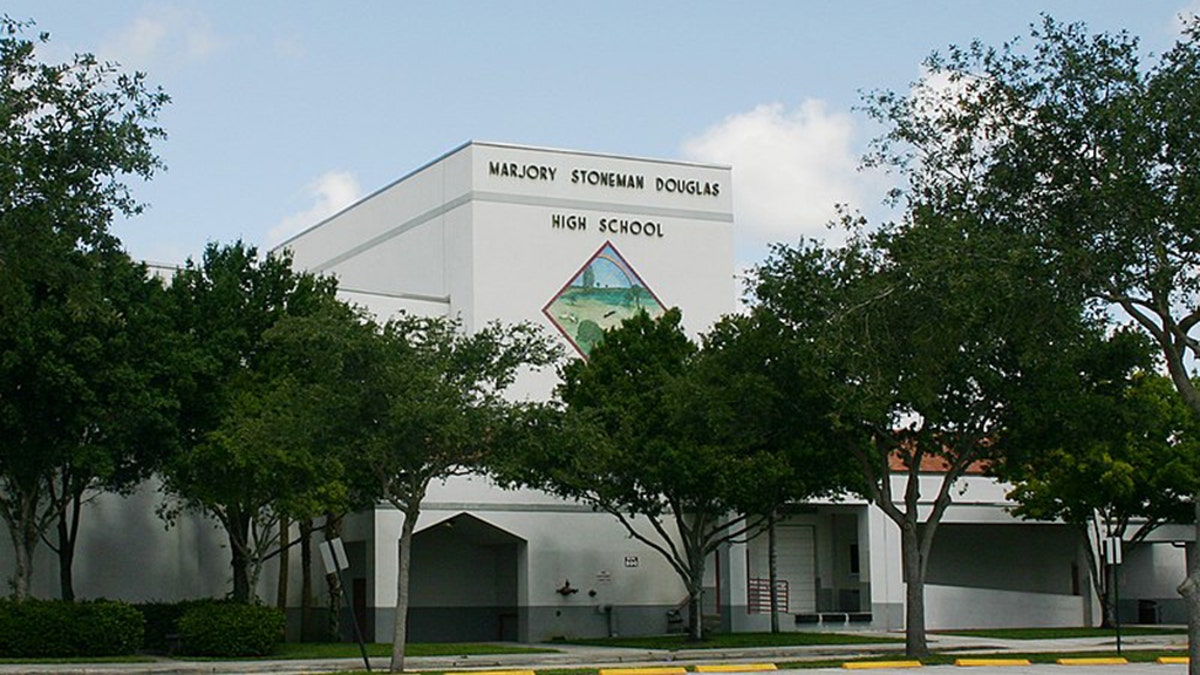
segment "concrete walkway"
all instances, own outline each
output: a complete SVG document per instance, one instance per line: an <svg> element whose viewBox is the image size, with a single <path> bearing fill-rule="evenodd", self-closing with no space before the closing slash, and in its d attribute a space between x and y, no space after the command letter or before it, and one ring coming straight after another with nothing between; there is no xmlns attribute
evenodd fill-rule
<svg viewBox="0 0 1200 675"><path fill-rule="evenodd" d="M672 651L554 644L536 646L554 649L555 653L425 657L409 657L406 664L409 671L436 671L506 669L540 669L680 665L685 666L707 663L796 662L800 661L849 660L903 650L903 644L891 643L731 649L708 649ZM0 665L0 675L23 673L52 673L60 675L129 673L151 675L217 673L264 673L287 674L321 673L363 669L362 658L338 659L227 661L184 661L164 658L148 663L85 664L24 664ZM930 645L936 651L967 655L974 653L1004 653L1113 651L1116 639L1110 637L1043 640L1013 640L930 634ZM1122 642L1124 649L1180 649L1186 647L1186 636L1182 635L1124 637ZM371 658L373 671L387 672L388 658ZM885 634L889 638L903 637L898 634Z"/></svg>

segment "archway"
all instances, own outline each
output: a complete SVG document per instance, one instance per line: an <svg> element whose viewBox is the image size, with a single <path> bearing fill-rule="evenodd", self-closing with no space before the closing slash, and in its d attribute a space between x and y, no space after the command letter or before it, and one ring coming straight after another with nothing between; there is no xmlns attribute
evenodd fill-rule
<svg viewBox="0 0 1200 675"><path fill-rule="evenodd" d="M415 533L413 539L408 639L413 642L518 641L524 637L526 623L519 596L526 541L471 514L460 513Z"/></svg>

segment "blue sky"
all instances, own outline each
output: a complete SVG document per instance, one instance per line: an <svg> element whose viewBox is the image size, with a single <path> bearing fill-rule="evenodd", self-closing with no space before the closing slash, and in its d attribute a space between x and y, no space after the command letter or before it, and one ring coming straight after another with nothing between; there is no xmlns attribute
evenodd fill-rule
<svg viewBox="0 0 1200 675"><path fill-rule="evenodd" d="M157 147L169 169L135 191L150 208L115 229L135 257L170 264L198 255L207 241L243 240L266 248L470 139L708 162L733 165L737 253L740 265L756 262L768 241L822 235L837 202L875 209L885 188L880 177L856 172L857 159L874 131L854 108L865 89L905 90L920 74L920 61L932 51L978 38L992 45L1025 33L1043 11L1062 21L1084 21L1094 30L1127 30L1141 37L1145 51L1163 52L1178 35L1178 14L1200 10L1200 0L1091 0L1026 2L1021 0L707 2L641 1L231 2L8 0L2 11L17 19L34 19L52 38L43 58L56 61L83 50L145 72L174 98L160 120L170 137Z"/></svg>

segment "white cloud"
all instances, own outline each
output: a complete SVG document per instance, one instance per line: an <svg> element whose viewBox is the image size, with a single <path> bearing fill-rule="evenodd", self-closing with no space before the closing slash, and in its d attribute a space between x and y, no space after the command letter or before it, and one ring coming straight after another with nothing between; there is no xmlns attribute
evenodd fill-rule
<svg viewBox="0 0 1200 675"><path fill-rule="evenodd" d="M221 41L214 31L210 22L199 12L166 5L155 5L133 20L128 26L101 44L97 51L99 58L116 61L128 68L142 70L202 60L217 52L221 46Z"/></svg>
<svg viewBox="0 0 1200 675"><path fill-rule="evenodd" d="M336 213L357 201L362 193L357 179L352 173L345 171L330 171L323 174L306 186L307 195L312 199L312 206L306 210L286 216L274 227L269 230L266 248L272 248L292 236Z"/></svg>
<svg viewBox="0 0 1200 675"><path fill-rule="evenodd" d="M823 101L809 99L792 111L777 103L759 106L750 111L733 115L686 142L682 150L685 157L698 161L728 164L733 167L735 227L741 244L756 248L774 241L797 242L801 237L831 238L827 224L836 216L835 204L859 204L862 175L857 172L858 155L854 147L855 127L850 113L829 111Z"/></svg>

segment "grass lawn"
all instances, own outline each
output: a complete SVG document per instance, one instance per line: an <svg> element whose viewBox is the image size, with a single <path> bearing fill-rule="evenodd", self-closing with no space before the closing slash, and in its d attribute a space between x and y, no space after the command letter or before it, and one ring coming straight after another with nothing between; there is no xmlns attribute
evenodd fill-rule
<svg viewBox="0 0 1200 675"><path fill-rule="evenodd" d="M987 637L1001 639L1050 639L1092 637L1115 637L1116 633L1114 629L1102 628L1077 627L1073 628L1027 628L983 629L936 631L943 634L974 637ZM1140 626L1130 626L1121 628L1121 636L1165 635L1186 634L1186 628L1176 628Z"/></svg>
<svg viewBox="0 0 1200 675"><path fill-rule="evenodd" d="M563 641L567 644L666 650L710 649L797 646L895 643L902 643L903 639L848 633L789 632L785 633L750 633L714 634L699 642L690 642L685 634L639 637L580 639Z"/></svg>
<svg viewBox="0 0 1200 675"><path fill-rule="evenodd" d="M477 655L554 653L554 649L525 647L516 645L496 643L414 643L406 645L405 656L464 656ZM283 643L270 658L281 659L361 658L359 647L356 643ZM372 657L391 657L391 643L371 643L366 645L368 655Z"/></svg>

